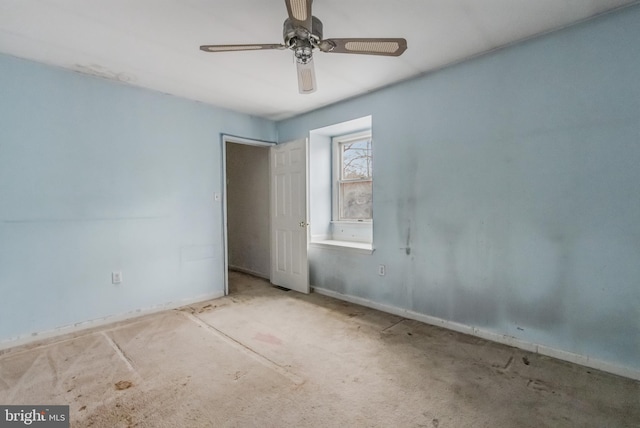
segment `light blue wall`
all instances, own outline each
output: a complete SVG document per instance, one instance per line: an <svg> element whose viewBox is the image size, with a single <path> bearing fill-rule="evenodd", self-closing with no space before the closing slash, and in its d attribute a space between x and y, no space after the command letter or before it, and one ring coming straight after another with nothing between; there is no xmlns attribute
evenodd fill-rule
<svg viewBox="0 0 640 428"><path fill-rule="evenodd" d="M280 142L303 136L310 130L369 114L373 115L374 157L374 255L368 256L315 248L310 249L312 285L503 334L634 369L640 369L640 53L640 7L636 6L556 33L510 47L374 93L278 123ZM387 264L387 276L379 277L376 265Z"/></svg>
<svg viewBox="0 0 640 428"><path fill-rule="evenodd" d="M0 55L0 341L79 322L224 292L221 202L214 202L214 193L222 191L220 133L266 140L276 140L275 123L165 95ZM111 271L122 270L124 282L119 286L111 285Z"/></svg>

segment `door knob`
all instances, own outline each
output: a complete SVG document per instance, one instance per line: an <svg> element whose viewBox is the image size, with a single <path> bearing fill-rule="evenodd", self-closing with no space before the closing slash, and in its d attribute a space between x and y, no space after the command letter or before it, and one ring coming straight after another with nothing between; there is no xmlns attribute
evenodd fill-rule
<svg viewBox="0 0 640 428"><path fill-rule="evenodd" d="M299 226L303 228L307 226L307 223L305 221L301 221L299 224Z"/></svg>

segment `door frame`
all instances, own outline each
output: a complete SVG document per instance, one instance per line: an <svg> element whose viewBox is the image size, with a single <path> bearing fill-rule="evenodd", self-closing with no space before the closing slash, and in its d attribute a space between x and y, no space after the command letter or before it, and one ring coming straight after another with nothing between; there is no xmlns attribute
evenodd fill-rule
<svg viewBox="0 0 640 428"><path fill-rule="evenodd" d="M223 264L224 286L224 296L229 295L228 270L229 261L228 258L228 242L227 205L227 153L226 149L227 143L231 143L255 146L269 148L278 144L273 142L240 137L228 134L221 134L222 158L222 209L223 231ZM270 177L271 166L269 161L269 177ZM271 230L269 230L269 236L271 236Z"/></svg>

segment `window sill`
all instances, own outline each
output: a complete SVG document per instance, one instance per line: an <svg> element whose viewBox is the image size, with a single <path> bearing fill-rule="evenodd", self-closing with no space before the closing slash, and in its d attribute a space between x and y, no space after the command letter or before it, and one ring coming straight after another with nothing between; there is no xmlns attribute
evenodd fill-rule
<svg viewBox="0 0 640 428"><path fill-rule="evenodd" d="M347 251L362 254L372 254L374 250L372 244L370 243L348 241L330 240L322 240L310 242L310 246L318 248Z"/></svg>

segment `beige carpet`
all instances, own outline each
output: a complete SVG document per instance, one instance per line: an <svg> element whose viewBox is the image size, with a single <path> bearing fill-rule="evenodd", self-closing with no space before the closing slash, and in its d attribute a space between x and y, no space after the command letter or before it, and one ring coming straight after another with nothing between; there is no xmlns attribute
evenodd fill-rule
<svg viewBox="0 0 640 428"><path fill-rule="evenodd" d="M0 404L70 404L71 427L460 427L640 427L640 383L353 305L318 295L305 296L271 287L266 281L232 271L231 278L232 293L228 297L104 327L42 343L6 350L0 356Z"/></svg>

